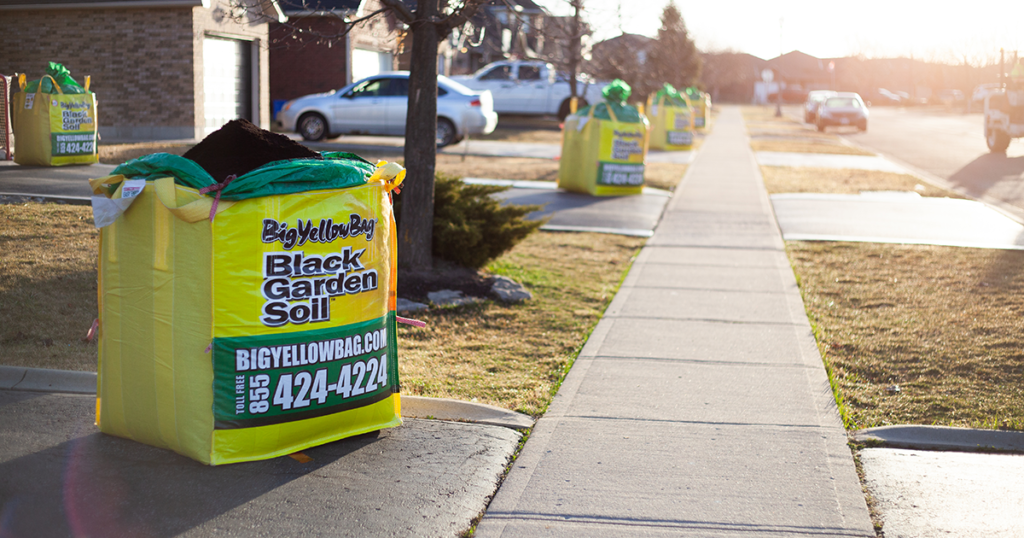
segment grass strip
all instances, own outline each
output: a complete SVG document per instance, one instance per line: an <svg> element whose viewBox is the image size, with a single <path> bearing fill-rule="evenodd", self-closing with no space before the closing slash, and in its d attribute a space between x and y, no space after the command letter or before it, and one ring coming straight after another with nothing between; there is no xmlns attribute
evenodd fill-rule
<svg viewBox="0 0 1024 538"><path fill-rule="evenodd" d="M818 344L845 408L844 419L850 429L897 424L927 424L982 428L1024 429L1024 260L1024 251L860 243L788 242L787 247L810 320L815 327Z"/></svg>
<svg viewBox="0 0 1024 538"><path fill-rule="evenodd" d="M526 285L534 295L533 301L508 306L490 302L450 309L434 309L416 316L428 324L426 329L399 327L403 388L406 394L445 397L491 404L536 416L544 411L571 363L612 298L630 262L643 243L643 239L601 234L575 234L538 232L488 266L488 271L510 277Z"/></svg>
<svg viewBox="0 0 1024 538"><path fill-rule="evenodd" d="M801 153L858 155L870 156L875 154L847 144L839 137L834 134L817 132L813 126L805 124L790 116L775 117L775 106L745 106L740 109L748 131L752 135L751 146L754 151L763 151Z"/></svg>
<svg viewBox="0 0 1024 538"><path fill-rule="evenodd" d="M937 197L964 198L961 195L932 185L912 175L880 171L847 169L794 167L760 166L768 194L793 193L858 194L864 191L905 191L916 192L922 196Z"/></svg>
<svg viewBox="0 0 1024 538"><path fill-rule="evenodd" d="M400 369L404 393L482 402L534 415L543 413L572 361L610 301L644 239L601 234L539 233L532 235L489 266L489 272L506 275L523 283L534 293L534 300L510 306L490 301L464 307L436 309L416 315L429 324L426 329L399 326ZM89 207L28 203L0 205L0 363L11 366L96 371L97 346L81 341L97 315L96 262L98 239Z"/></svg>
<svg viewBox="0 0 1024 538"><path fill-rule="evenodd" d="M98 234L93 225L91 208L83 206L27 203L23 204L0 204L0 331L0 363L13 366L96 371L96 346L82 341L97 315L97 286L96 257L98 249Z"/></svg>

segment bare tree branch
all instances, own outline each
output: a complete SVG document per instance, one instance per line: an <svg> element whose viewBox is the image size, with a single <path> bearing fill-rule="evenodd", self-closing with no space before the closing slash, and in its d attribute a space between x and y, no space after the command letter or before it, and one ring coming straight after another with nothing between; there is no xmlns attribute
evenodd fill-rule
<svg viewBox="0 0 1024 538"><path fill-rule="evenodd" d="M412 12L399 0L380 0L382 4L392 11L398 19L407 24L411 25L416 19L416 15Z"/></svg>

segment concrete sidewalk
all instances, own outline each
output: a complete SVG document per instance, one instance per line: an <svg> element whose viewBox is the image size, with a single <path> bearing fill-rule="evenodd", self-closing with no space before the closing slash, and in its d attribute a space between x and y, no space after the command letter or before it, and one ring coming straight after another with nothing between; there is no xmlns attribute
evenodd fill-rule
<svg viewBox="0 0 1024 538"><path fill-rule="evenodd" d="M737 109L726 107L673 198L661 222L568 375L547 413L539 420L523 450L478 527L476 536L820 536L875 536L849 448L775 220Z"/></svg>
<svg viewBox="0 0 1024 538"><path fill-rule="evenodd" d="M515 430L532 426L530 417L494 407L452 400L402 396L404 425L303 450L299 458L283 457L211 468L171 452L100 433L94 424L96 373L0 367L0 537L127 536L322 536L341 537L390 536L459 536L484 509L522 435Z"/></svg>

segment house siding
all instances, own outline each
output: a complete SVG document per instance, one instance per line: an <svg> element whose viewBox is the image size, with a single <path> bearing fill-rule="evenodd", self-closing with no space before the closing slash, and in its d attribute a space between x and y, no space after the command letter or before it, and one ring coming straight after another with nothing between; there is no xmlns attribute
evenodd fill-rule
<svg viewBox="0 0 1024 538"><path fill-rule="evenodd" d="M252 57L254 94L252 100L256 109L252 111L253 122L265 129L270 129L270 54L268 48L268 24L254 24L231 19L223 7L227 4L222 0L220 2L214 1L210 9L198 7L194 8L192 53L191 60L195 67L195 75L192 91L195 95L202 96L204 79L203 74L203 41L207 36L236 39L250 42ZM203 99L194 99L194 126L197 138L202 138L205 125Z"/></svg>

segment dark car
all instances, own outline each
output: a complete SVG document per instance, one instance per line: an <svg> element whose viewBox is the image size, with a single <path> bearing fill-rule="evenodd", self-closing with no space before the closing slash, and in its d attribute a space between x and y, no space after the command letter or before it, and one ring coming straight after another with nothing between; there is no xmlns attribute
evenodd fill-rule
<svg viewBox="0 0 1024 538"><path fill-rule="evenodd" d="M816 90L808 93L806 101L804 105L804 119L805 123L816 123L817 119L818 108L825 99L836 94L836 92L827 90Z"/></svg>
<svg viewBox="0 0 1024 538"><path fill-rule="evenodd" d="M861 131L867 131L868 109L859 94L851 92L841 92L824 100L818 110L817 131L823 131L830 126L854 126Z"/></svg>

